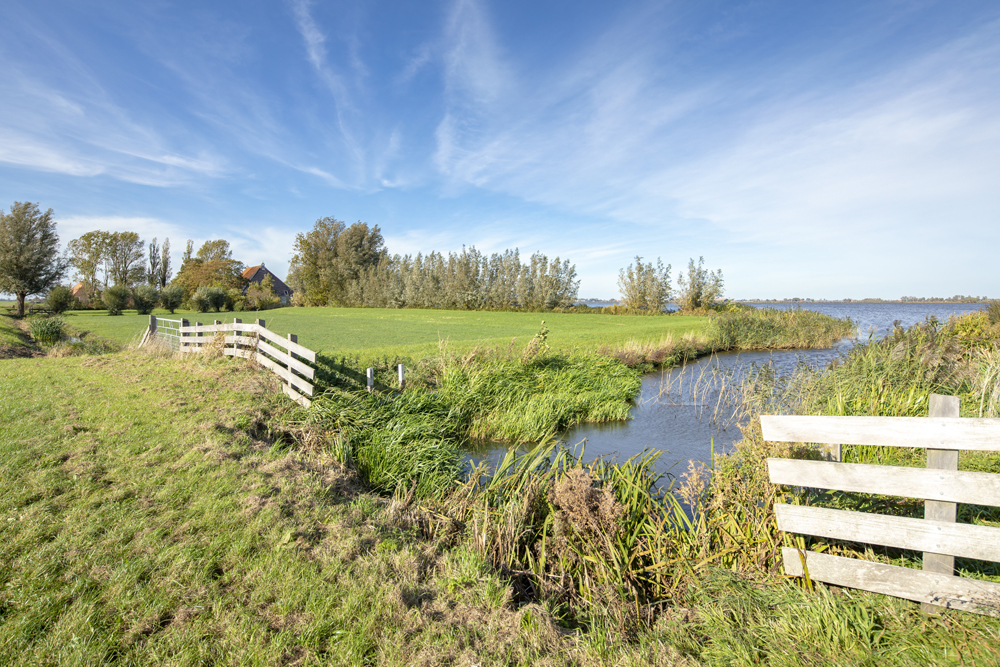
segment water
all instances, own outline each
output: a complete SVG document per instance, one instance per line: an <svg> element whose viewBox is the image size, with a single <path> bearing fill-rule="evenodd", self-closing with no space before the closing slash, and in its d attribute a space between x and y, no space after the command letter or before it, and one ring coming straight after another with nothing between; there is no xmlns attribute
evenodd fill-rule
<svg viewBox="0 0 1000 667"><path fill-rule="evenodd" d="M838 317L850 317L858 326L858 338L842 340L832 348L817 350L726 353L700 359L681 368L646 374L629 421L601 424L583 424L560 434L568 445L585 442L587 459L609 454L623 460L650 448L662 450L656 471L675 475L686 473L690 462L711 463L712 453L727 453L741 436L734 404L726 401L725 387L740 380L747 373L765 371L788 377L800 363L812 368L822 368L847 351L859 340L867 340L870 335L880 337L890 332L896 322L905 327L924 321L930 315L944 322L951 316L979 310L983 304L917 303L853 303L751 304L755 306L785 309L800 307ZM506 445L496 443L471 455L472 460L488 459L495 462L508 450Z"/></svg>

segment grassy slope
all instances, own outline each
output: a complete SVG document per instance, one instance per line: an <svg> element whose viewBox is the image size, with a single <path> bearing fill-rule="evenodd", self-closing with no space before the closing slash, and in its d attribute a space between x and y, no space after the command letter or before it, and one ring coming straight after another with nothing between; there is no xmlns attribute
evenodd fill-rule
<svg viewBox="0 0 1000 667"><path fill-rule="evenodd" d="M28 336L21 331L17 326L14 319L4 313L0 318L0 359L15 357L32 356L37 349Z"/></svg>
<svg viewBox="0 0 1000 667"><path fill-rule="evenodd" d="M153 314L175 319L185 317L192 321L210 322L216 319L226 321L238 316L244 321L251 321L259 317L265 319L268 329L280 334L296 333L300 343L315 350L339 354L404 355L418 357L437 355L439 340L447 339L452 349L463 350L479 345L508 345L515 336L519 345L526 344L539 329L544 319L550 330L548 343L556 351L620 344L632 339L657 342L668 336L679 338L686 333L699 331L708 318L693 316L650 317L646 316L544 313L494 312L391 309L325 308L284 308L258 313L195 313L178 311L175 316L158 309ZM148 323L148 316L140 316L131 311L119 317L108 317L104 311L75 311L66 316L68 325L122 343L138 340Z"/></svg>
<svg viewBox="0 0 1000 667"><path fill-rule="evenodd" d="M234 360L164 359L134 351L105 356L3 361L0 376L0 610L0 664L483 664L589 664L597 661L593 647L557 632L538 608L512 610L508 586L466 547L423 542L415 529L385 513L385 501L359 492L353 476L336 464L303 454L264 427L267 415L287 403L259 374ZM607 657L616 664L671 664L675 653L650 636L638 645L613 647Z"/></svg>

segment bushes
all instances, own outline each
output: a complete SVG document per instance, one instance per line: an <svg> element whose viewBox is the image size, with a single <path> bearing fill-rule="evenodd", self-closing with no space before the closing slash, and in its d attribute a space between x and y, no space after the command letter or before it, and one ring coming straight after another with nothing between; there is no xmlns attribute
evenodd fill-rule
<svg viewBox="0 0 1000 667"><path fill-rule="evenodd" d="M34 339L44 344L50 345L59 341L62 337L65 323L63 319L59 317L38 317L32 320L31 325L32 335Z"/></svg>
<svg viewBox="0 0 1000 667"><path fill-rule="evenodd" d="M201 313L210 311L219 312L227 305L227 293L223 288L212 286L200 286L190 298L190 304L193 309Z"/></svg>
<svg viewBox="0 0 1000 667"><path fill-rule="evenodd" d="M173 285L165 288L160 294L160 299L162 308L169 310L172 315L176 309L180 307L184 299L184 289L178 285Z"/></svg>
<svg viewBox="0 0 1000 667"><path fill-rule="evenodd" d="M70 309L74 306L76 299L69 288L64 286L56 286L49 291L46 301L49 308L55 313L60 314Z"/></svg>
<svg viewBox="0 0 1000 667"><path fill-rule="evenodd" d="M110 316L120 315L121 311L125 309L129 296L128 288L120 285L107 288L102 295L102 300Z"/></svg>
<svg viewBox="0 0 1000 667"><path fill-rule="evenodd" d="M144 283L135 289L132 296L134 305L139 314L147 314L151 313L157 302L159 297L156 290L153 286Z"/></svg>

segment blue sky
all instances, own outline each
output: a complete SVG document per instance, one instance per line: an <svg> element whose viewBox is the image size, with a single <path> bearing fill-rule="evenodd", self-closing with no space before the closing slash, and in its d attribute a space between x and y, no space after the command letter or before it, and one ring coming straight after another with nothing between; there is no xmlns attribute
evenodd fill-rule
<svg viewBox="0 0 1000 667"><path fill-rule="evenodd" d="M990 2L499 2L142 2L15 2L6 2L0 30L0 208L25 199L54 209L64 243L91 229L137 230L144 239L170 237L176 267L186 239L227 238L247 265L263 262L284 278L296 235L324 216L380 225L390 252L518 249L571 259L577 265L582 297L616 297L616 275L636 254L680 267L702 254L710 268L722 268L730 297L846 297L972 294L1000 295L1000 3Z"/></svg>

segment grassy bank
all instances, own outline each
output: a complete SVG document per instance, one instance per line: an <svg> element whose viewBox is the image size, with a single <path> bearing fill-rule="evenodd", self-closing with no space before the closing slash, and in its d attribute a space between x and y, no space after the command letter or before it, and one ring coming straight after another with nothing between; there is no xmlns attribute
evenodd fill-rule
<svg viewBox="0 0 1000 667"><path fill-rule="evenodd" d="M0 360L4 359L34 356L39 353L39 349L33 342L28 334L19 326L20 322L5 314L0 314Z"/></svg>
<svg viewBox="0 0 1000 667"><path fill-rule="evenodd" d="M406 517L404 505L367 492L354 473L330 459L303 431L292 433L274 427L287 403L260 373L232 360L178 360L128 352L108 356L4 361L0 381L0 467L6 483L0 488L0 663L84 665L211 664L226 665L359 664L603 664L602 653L582 637L561 630L541 607L514 605L511 585L458 536L428 541ZM609 655L616 664L669 664L676 654L663 644L619 645Z"/></svg>

